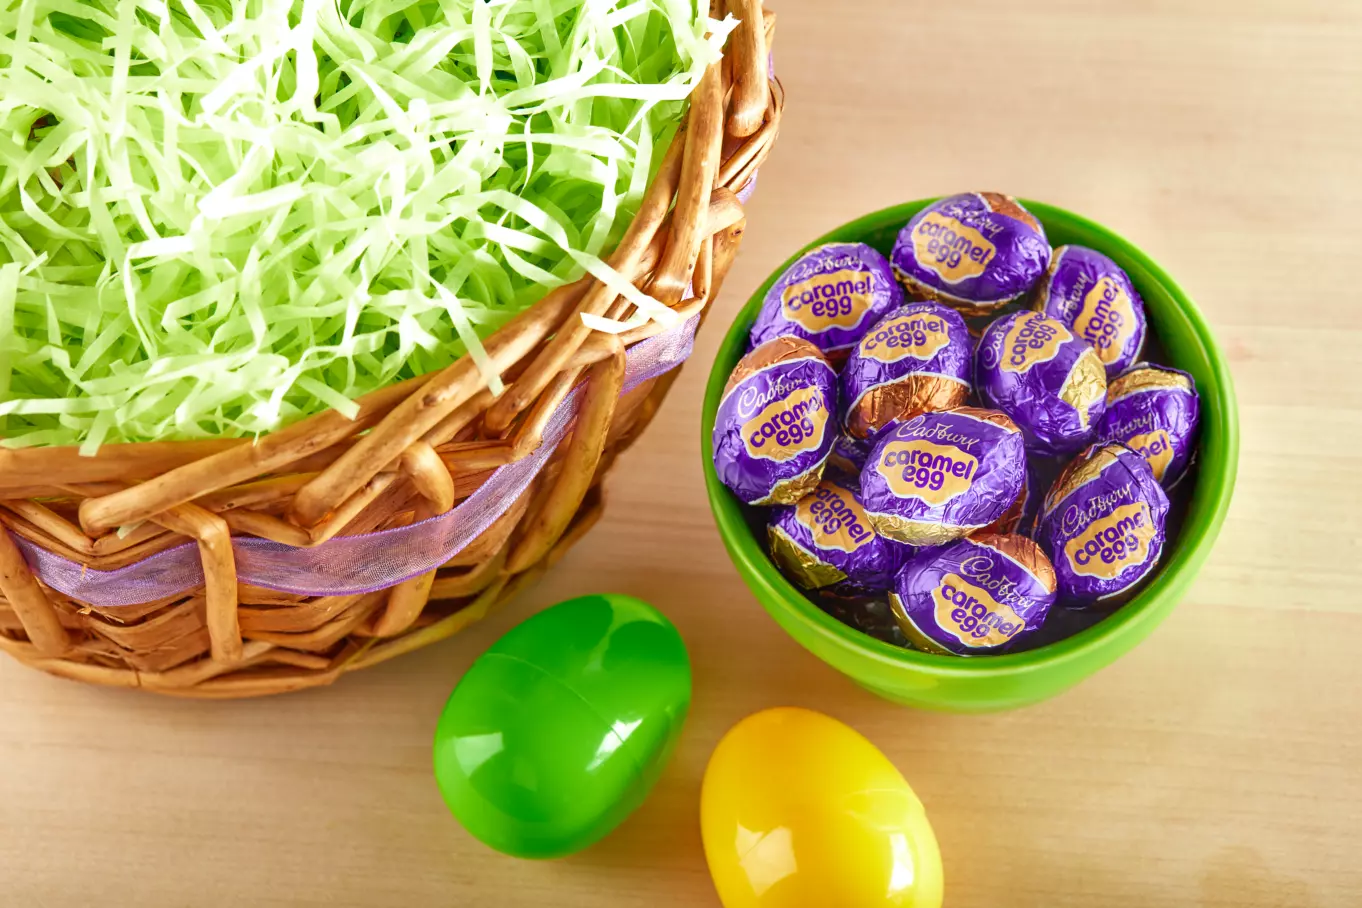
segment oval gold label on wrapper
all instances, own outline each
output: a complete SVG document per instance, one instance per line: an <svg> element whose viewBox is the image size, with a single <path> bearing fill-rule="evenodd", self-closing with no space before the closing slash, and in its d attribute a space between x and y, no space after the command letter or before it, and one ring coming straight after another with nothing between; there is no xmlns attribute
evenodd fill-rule
<svg viewBox="0 0 1362 908"><path fill-rule="evenodd" d="M979 231L939 211L932 211L925 214L914 230L912 236L915 258L920 266L936 274L947 282L955 283L982 274L996 253L995 245Z"/></svg>
<svg viewBox="0 0 1362 908"><path fill-rule="evenodd" d="M870 271L839 270L830 274L817 275L790 285L781 294L782 309L784 317L812 333L818 333L834 328L854 328L863 320L872 303L873 277Z"/></svg>
<svg viewBox="0 0 1362 908"><path fill-rule="evenodd" d="M1077 335L1091 344L1104 364L1110 364L1119 358L1128 339L1137 322L1131 298L1115 279L1108 275L1098 280L1084 296L1082 306L1074 322L1074 330Z"/></svg>
<svg viewBox="0 0 1362 908"><path fill-rule="evenodd" d="M835 549L847 553L854 552L875 538L867 514L849 491L826 481L797 503L795 518L810 531L814 543L822 549Z"/></svg>
<svg viewBox="0 0 1362 908"><path fill-rule="evenodd" d="M973 455L955 446L937 444L921 438L905 441L895 441L886 445L876 465L876 470L885 480L894 494L901 498L917 498L933 506L938 506L967 491L971 486L979 460Z"/></svg>
<svg viewBox="0 0 1362 908"><path fill-rule="evenodd" d="M1155 535L1155 527L1147 505L1143 502L1136 502L1116 508L1108 515L1093 521L1079 534L1065 544L1064 553L1075 574L1110 580L1115 578L1127 568L1142 564L1147 560L1151 542Z"/></svg>
<svg viewBox="0 0 1362 908"><path fill-rule="evenodd" d="M828 417L821 389L810 387L796 390L784 398L771 402L755 416L743 424L742 429L745 448L751 457L783 462L790 460L800 454L818 448L823 439Z"/></svg>
<svg viewBox="0 0 1362 908"><path fill-rule="evenodd" d="M916 313L896 317L883 321L861 341L860 350L862 356L885 363L893 363L909 357L927 361L948 344L950 339L946 322L941 316L928 313Z"/></svg>
<svg viewBox="0 0 1362 908"><path fill-rule="evenodd" d="M1157 480L1162 481L1173 456L1172 440L1164 429L1155 429L1147 433L1132 436L1126 441L1127 445L1142 455L1150 466Z"/></svg>
<svg viewBox="0 0 1362 908"><path fill-rule="evenodd" d="M1004 372L1025 373L1035 366L1054 359L1063 343L1074 337L1060 322L1033 312L1020 313L1005 333L1001 358L1001 367Z"/></svg>
<svg viewBox="0 0 1362 908"><path fill-rule="evenodd" d="M1024 626L1024 621L1010 606L997 602L988 591L964 579L955 573L949 573L932 592L935 619L938 626L955 637L963 644L973 647L994 647L1009 642Z"/></svg>

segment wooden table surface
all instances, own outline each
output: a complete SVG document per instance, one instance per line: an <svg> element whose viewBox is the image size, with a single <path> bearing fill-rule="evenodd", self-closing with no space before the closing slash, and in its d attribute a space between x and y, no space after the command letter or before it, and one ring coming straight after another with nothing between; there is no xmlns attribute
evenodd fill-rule
<svg viewBox="0 0 1362 908"><path fill-rule="evenodd" d="M1362 293L1362 5L1350 0L954 0L783 0L777 58L790 101L782 138L751 208L748 241L691 363L653 427L611 476L608 517L537 589L463 636L319 690L261 701L198 703L82 686L0 661L0 904L8 906L635 906L716 906L700 845L697 815L701 772L720 734L745 715L769 705L807 705L852 724L889 754L924 800L944 853L948 906L1359 906L1362 892L1362 598L1352 573L1362 565ZM1138 650L1070 692L1037 707L985 718L923 714L878 701L798 647L760 611L723 553L702 493L698 423L702 385L724 324L749 292L796 247L845 220L894 202L975 187L1051 201L1107 224L1140 244L1198 300L1231 360L1240 400L1243 444L1237 494L1216 550L1179 610ZM681 627L696 667L693 708L681 749L652 798L615 835L573 859L519 863L481 848L447 815L429 772L429 738L444 698L471 660L505 630L537 609L570 596L608 589L651 599Z"/></svg>

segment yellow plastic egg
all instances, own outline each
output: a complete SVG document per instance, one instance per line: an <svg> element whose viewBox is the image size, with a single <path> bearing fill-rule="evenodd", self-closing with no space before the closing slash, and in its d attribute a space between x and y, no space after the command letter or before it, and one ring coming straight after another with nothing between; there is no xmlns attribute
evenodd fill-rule
<svg viewBox="0 0 1362 908"><path fill-rule="evenodd" d="M898 770L875 746L849 727L823 714L799 708L775 708L749 716L726 733L709 760L701 796L701 824L705 853L721 902L728 908L938 908L942 902L943 874L937 842L921 803Z"/></svg>

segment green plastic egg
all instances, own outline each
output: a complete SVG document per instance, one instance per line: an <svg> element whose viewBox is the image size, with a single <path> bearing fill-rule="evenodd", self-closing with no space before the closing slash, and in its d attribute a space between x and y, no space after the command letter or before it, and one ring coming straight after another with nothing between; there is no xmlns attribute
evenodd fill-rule
<svg viewBox="0 0 1362 908"><path fill-rule="evenodd" d="M691 670L685 646L675 626L652 606L629 596L606 594L578 598L554 606L516 626L476 660L451 694L436 728L433 752L435 778L449 810L472 835L498 851L524 858L555 858L579 851L607 835L644 801L676 746L691 699Z"/></svg>

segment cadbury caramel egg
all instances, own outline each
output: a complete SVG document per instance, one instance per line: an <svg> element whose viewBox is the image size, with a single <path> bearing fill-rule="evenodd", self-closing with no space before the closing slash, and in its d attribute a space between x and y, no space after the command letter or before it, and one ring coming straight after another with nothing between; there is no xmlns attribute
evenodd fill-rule
<svg viewBox="0 0 1362 908"><path fill-rule="evenodd" d="M999 518L1014 504L1022 490L1026 465L1024 443L1018 427L1003 413L973 408L922 413L881 436L861 472L862 500L872 524L881 534L911 545L926 546L940 545L983 528Z"/></svg>
<svg viewBox="0 0 1362 908"><path fill-rule="evenodd" d="M1143 302L1124 270L1104 254L1083 246L1071 245L1056 248L1049 264L1036 287L1032 305L1035 310L1063 322L1078 337L1091 345L1104 365L1108 378L1113 378L1137 360L1143 347L1147 328Z"/></svg>
<svg viewBox="0 0 1362 908"><path fill-rule="evenodd" d="M808 340L824 352L834 362L839 362L872 324L903 302L903 291L895 280L889 262L880 252L863 243L829 243L811 250L796 261L769 290L751 330L750 342L753 348L777 336L790 335Z"/></svg>
<svg viewBox="0 0 1362 908"><path fill-rule="evenodd" d="M873 594L888 588L907 550L906 546L881 536L874 528L865 511L854 483L825 478L812 492L795 504L778 508L772 512L768 527L770 550L775 561L796 584L807 590L824 589L837 596L856 597Z"/></svg>
<svg viewBox="0 0 1362 908"><path fill-rule="evenodd" d="M922 412L955 408L964 405L969 394L974 344L962 317L955 311L939 303L926 302L904 305L871 327L851 353L839 379L846 431L856 438L867 438L879 432L893 421L907 419Z"/></svg>
<svg viewBox="0 0 1362 908"><path fill-rule="evenodd" d="M717 475L743 502L753 505L788 504L797 501L818 485L832 446L836 423L836 373L821 352L806 340L783 335L761 345L742 358L732 372L719 405L712 437L712 454Z"/></svg>
<svg viewBox="0 0 1362 908"><path fill-rule="evenodd" d="M1074 335L1062 322L1036 312L1028 311L1010 314L990 324L980 339L976 355L975 384L983 403L1006 413L1025 434L1027 447L1041 454L1065 454L1079 449L1093 437L1105 407L1106 371L1094 348Z"/></svg>
<svg viewBox="0 0 1362 908"><path fill-rule="evenodd" d="M953 655L974 655L1004 651L1023 636L1038 630L1056 599L1056 574L1050 562L1038 545L1024 536L981 533L913 558L897 576L889 603L905 636L918 650Z"/></svg>
<svg viewBox="0 0 1362 908"><path fill-rule="evenodd" d="M1090 605L1105 600L1118 602L1153 571L1161 555L1166 536L1165 522L1170 503L1144 457L1119 442L1090 445L1063 470L1046 496L1040 517L1038 538L1052 561L1058 580L1061 601L1070 606Z"/></svg>
<svg viewBox="0 0 1362 908"><path fill-rule="evenodd" d="M970 316L991 314L1030 291L1050 260L1050 248L1041 223L1012 197L992 192L969 192L945 198L919 211L901 230L890 258L895 273L912 299L940 301Z"/></svg>
<svg viewBox="0 0 1362 908"><path fill-rule="evenodd" d="M1097 440L1125 443L1145 458L1159 482L1167 488L1181 478L1191 459L1199 420L1199 399L1194 380L1187 373L1164 366L1142 363L1132 367L1109 384L1105 412L1098 426Z"/></svg>

